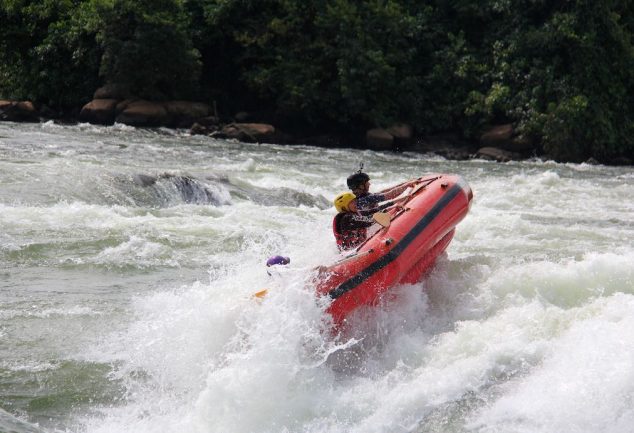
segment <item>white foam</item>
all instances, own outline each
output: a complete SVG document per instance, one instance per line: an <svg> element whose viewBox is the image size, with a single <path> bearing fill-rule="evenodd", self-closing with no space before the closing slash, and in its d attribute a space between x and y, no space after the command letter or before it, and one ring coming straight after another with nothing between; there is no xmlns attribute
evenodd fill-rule
<svg viewBox="0 0 634 433"><path fill-rule="evenodd" d="M541 362L533 367L531 373L502 385L499 396L472 417L470 429L483 432L536 433L556 431L630 433L634 420L634 407L631 402L634 397L634 337L634 297L630 295L616 294L607 298L601 298L576 312L565 329L551 340Z"/></svg>
<svg viewBox="0 0 634 433"><path fill-rule="evenodd" d="M6 309L0 310L0 319L5 320L11 320L17 318L45 318L71 316L92 316L104 314L89 307L79 306L70 307L66 306L57 308L42 308L38 305L34 305L29 310L21 309Z"/></svg>
<svg viewBox="0 0 634 433"><path fill-rule="evenodd" d="M109 247L100 252L91 262L111 266L122 266L124 267L132 265L138 267L163 266L178 267L180 263L172 257L172 250L169 248L156 242L152 242L137 236L129 237L131 238L115 247Z"/></svg>

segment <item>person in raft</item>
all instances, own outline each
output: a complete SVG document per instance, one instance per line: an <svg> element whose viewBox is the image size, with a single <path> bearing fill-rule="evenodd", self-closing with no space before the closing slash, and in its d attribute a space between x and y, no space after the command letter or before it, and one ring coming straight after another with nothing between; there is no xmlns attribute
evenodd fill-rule
<svg viewBox="0 0 634 433"><path fill-rule="evenodd" d="M370 176L360 170L347 178L347 185L356 197L356 207L361 211L366 211L377 212L394 204L392 201L379 207L379 203L387 201L399 196L409 187L415 184L416 181L408 182L378 193L370 193Z"/></svg>
<svg viewBox="0 0 634 433"><path fill-rule="evenodd" d="M337 213L333 220L333 231L338 248L342 251L352 249L364 242L367 237L367 229L374 224L374 220L370 211L359 212L356 203L356 197L353 193L345 192L340 194L335 198L334 203Z"/></svg>
<svg viewBox="0 0 634 433"><path fill-rule="evenodd" d="M333 220L333 231L339 250L346 250L352 249L364 242L368 235L368 228L377 221L372 215L395 204L399 200L387 201L398 196L415 183L414 181L403 184L377 194L369 193L370 183L370 176L360 170L347 178L347 185L353 191L340 194L334 200L335 207L338 213Z"/></svg>

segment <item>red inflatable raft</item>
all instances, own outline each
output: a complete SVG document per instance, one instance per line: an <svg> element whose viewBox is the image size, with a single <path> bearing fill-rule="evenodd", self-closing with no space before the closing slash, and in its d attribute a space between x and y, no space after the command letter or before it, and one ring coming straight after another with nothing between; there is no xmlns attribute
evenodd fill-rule
<svg viewBox="0 0 634 433"><path fill-rule="evenodd" d="M447 247L453 237L456 225L463 219L468 212L473 195L471 189L460 176L443 174L439 174L418 179L409 196L387 211L390 215L391 221L388 227L381 228L347 257L324 269L317 287L318 294L329 297L333 299L328 311L332 316L336 325L340 325L351 312L359 306L375 304L386 291L395 286L419 281L432 266L437 258Z"/></svg>

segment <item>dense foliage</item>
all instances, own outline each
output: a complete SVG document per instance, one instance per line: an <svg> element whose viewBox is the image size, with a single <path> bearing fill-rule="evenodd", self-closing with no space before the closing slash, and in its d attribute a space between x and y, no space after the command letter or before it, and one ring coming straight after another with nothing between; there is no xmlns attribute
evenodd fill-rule
<svg viewBox="0 0 634 433"><path fill-rule="evenodd" d="M74 108L90 100L95 89L104 83L115 84L130 94L156 99L196 99L217 103L220 111L228 114L240 110L261 111L289 128L359 129L402 121L411 123L421 134L455 130L467 137L476 137L488 125L511 122L521 134L541 144L546 152L562 160L582 160L592 156L601 160L634 154L634 48L632 44L634 8L628 0L425 0L0 0L0 98L30 99L57 109Z"/></svg>

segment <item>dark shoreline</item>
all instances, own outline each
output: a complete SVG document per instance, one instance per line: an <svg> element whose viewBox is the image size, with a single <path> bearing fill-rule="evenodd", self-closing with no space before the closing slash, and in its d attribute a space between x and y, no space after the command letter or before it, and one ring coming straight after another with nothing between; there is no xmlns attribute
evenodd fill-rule
<svg viewBox="0 0 634 433"><path fill-rule="evenodd" d="M515 135L511 124L495 126L481 136L479 141L461 138L458 133L449 132L431 135L416 134L408 125L398 124L391 128L377 128L363 132L350 132L345 134L329 131L317 134L290 134L282 131L271 124L260 122L258 118L248 113L239 113L232 118L221 118L206 104L187 101L173 101L165 103L137 100L95 99L80 109L76 109L72 115L53 112L44 106L39 109L31 101L0 101L0 121L11 121L21 123L39 123L51 121L60 124L73 125L83 123L107 126L119 123L142 128L155 128L186 129L193 135L204 135L216 138L231 139L249 143L269 143L287 145L308 145L327 148L346 148L381 151L427 153L435 154L449 160L485 159L500 162L519 161L537 158L543 160L556 160L543 152L540 147ZM613 166L625 166L634 165L632 160L622 157L607 161L600 161L592 157L584 161L556 161ZM169 107L165 114L157 109L165 106Z"/></svg>

